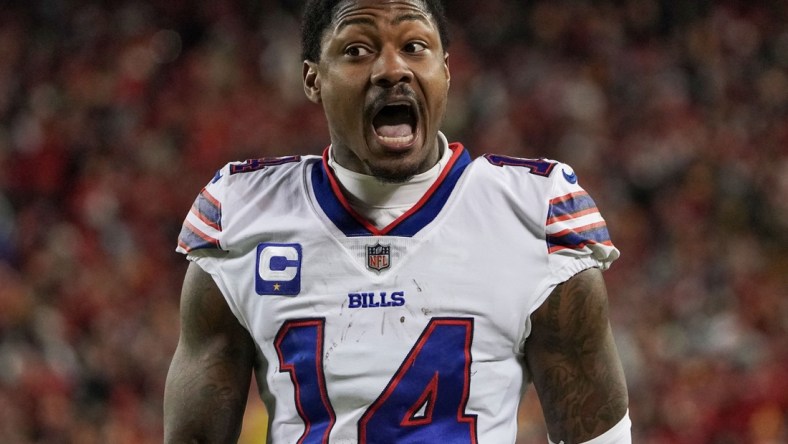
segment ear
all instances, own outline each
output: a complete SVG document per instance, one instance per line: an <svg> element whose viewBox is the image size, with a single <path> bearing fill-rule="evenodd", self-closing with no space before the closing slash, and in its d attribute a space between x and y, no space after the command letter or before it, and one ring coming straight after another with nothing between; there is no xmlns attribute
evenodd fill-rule
<svg viewBox="0 0 788 444"><path fill-rule="evenodd" d="M444 56L444 66L445 74L447 82L447 86L450 86L450 80L451 78L449 66L449 53L445 51Z"/></svg>
<svg viewBox="0 0 788 444"><path fill-rule="evenodd" d="M305 59L302 72L304 92L309 100L315 103L321 103L320 80L317 63L306 60Z"/></svg>

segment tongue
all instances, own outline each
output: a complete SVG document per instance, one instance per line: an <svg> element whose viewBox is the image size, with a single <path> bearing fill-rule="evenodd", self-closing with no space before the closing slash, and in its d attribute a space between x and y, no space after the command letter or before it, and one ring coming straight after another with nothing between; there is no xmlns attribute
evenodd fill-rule
<svg viewBox="0 0 788 444"><path fill-rule="evenodd" d="M376 131L379 136L388 137L403 137L408 136L412 134L412 127L408 124L396 124L394 125L383 125L376 127Z"/></svg>

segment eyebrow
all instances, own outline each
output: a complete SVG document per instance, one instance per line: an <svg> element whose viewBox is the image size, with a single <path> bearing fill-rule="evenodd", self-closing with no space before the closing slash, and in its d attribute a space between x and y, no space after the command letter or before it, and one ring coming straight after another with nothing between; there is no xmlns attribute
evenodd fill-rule
<svg viewBox="0 0 788 444"><path fill-rule="evenodd" d="M421 21L426 24L430 24L429 20L425 16L420 14L409 13L407 14L403 14L398 16L393 20L392 20L391 24L396 25L406 21Z"/></svg>
<svg viewBox="0 0 788 444"><path fill-rule="evenodd" d="M356 17L342 20L337 26L337 32L348 26L355 25L361 25L373 27L376 27L376 23L374 19L367 17ZM420 21L426 24L430 24L429 20L425 16L420 14L406 13L407 14L402 14L394 18L390 23L393 25L397 25L407 21Z"/></svg>
<svg viewBox="0 0 788 444"><path fill-rule="evenodd" d="M351 18L342 20L337 26L336 30L339 31L346 27L354 25L364 25L368 26L375 27L376 25L375 21L371 18L367 17L357 17L355 18Z"/></svg>

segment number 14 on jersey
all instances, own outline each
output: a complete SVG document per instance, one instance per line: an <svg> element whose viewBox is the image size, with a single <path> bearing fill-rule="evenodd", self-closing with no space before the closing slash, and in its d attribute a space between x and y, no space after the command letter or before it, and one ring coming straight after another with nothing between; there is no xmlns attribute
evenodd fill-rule
<svg viewBox="0 0 788 444"><path fill-rule="evenodd" d="M430 442L477 443L476 416L465 413L470 387L471 346L473 337L473 318L434 318L428 324L382 392L361 417L358 423L358 442L362 444L387 444L392 442L410 444ZM295 405L305 427L298 444L329 444L329 436L336 419L334 410L328 397L322 359L325 320L321 318L286 321L279 330L275 342L281 372L288 373L295 389Z"/></svg>

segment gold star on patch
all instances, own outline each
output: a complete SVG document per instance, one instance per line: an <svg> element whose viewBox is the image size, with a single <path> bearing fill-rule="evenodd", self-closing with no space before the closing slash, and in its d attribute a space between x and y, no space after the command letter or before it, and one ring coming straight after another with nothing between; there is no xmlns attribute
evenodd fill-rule
<svg viewBox="0 0 788 444"><path fill-rule="evenodd" d="M281 286L279 283L275 283L273 286L273 288L275 291L279 291Z"/></svg>

